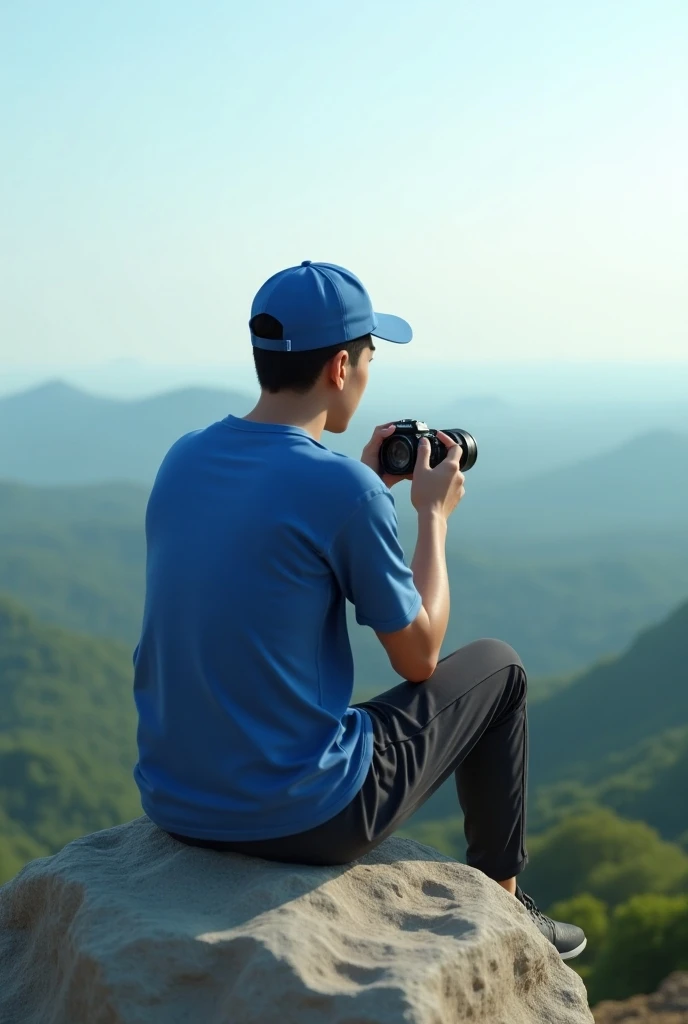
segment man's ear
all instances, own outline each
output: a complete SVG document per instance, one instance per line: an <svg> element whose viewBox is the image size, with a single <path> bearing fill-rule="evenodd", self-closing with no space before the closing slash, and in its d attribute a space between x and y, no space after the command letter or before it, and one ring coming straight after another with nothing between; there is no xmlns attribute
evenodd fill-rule
<svg viewBox="0 0 688 1024"><path fill-rule="evenodd" d="M331 359L329 373L330 379L340 391L343 389L345 381L349 368L349 353L345 350L341 350Z"/></svg>

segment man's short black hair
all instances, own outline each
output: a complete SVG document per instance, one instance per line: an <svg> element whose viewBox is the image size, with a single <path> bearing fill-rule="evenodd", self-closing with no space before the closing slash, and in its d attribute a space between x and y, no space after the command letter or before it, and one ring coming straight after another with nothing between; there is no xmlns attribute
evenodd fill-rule
<svg viewBox="0 0 688 1024"><path fill-rule="evenodd" d="M375 349L372 338L369 334L350 341L328 347L296 352L274 351L253 347L254 364L261 389L274 394L284 390L291 390L302 394L308 392L314 386L327 362L340 351L347 350L352 367L356 367L365 348ZM250 322L250 330L255 337L278 340L283 338L283 327L280 321L268 314L257 314Z"/></svg>

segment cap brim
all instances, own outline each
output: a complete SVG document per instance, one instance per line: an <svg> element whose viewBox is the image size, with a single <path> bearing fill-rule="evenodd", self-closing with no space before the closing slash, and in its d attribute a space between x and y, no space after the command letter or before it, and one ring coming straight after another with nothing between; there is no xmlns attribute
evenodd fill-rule
<svg viewBox="0 0 688 1024"><path fill-rule="evenodd" d="M406 344L412 340L413 334L411 326L403 319L394 315L377 313L376 311L375 316L377 323L376 328L370 332L375 337L392 342L402 344Z"/></svg>

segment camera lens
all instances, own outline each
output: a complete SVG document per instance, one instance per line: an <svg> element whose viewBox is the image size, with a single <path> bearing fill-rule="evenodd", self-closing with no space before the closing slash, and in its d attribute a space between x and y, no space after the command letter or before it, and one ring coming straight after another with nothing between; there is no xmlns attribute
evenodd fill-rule
<svg viewBox="0 0 688 1024"><path fill-rule="evenodd" d="M466 431L458 428L452 428L442 430L462 447L462 455L460 465L461 472L465 472L474 466L477 459L477 443L474 437Z"/></svg>
<svg viewBox="0 0 688 1024"><path fill-rule="evenodd" d="M410 472L413 460L413 447L408 438L401 436L397 437L393 437L385 444L384 451L384 461L386 471L393 475L405 475Z"/></svg>

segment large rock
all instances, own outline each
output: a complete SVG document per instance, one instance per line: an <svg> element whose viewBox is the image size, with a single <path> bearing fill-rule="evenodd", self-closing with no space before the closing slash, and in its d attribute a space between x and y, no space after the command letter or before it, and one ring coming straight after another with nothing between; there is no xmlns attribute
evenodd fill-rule
<svg viewBox="0 0 688 1024"><path fill-rule="evenodd" d="M583 985L534 926L522 906L482 874L413 841L392 838L352 866L333 868L296 867L182 846L141 816L133 822L77 839L54 856L33 861L0 890L0 1021L4 1024L428 1024L581 1024L592 1021Z"/></svg>

